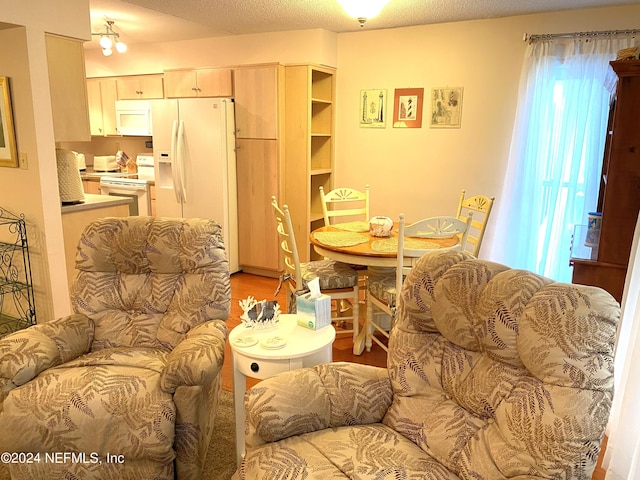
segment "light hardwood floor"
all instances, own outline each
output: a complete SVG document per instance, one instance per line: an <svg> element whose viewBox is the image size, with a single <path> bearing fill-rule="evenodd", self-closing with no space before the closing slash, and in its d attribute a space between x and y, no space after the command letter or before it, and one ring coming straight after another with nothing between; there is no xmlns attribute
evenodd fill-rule
<svg viewBox="0 0 640 480"><path fill-rule="evenodd" d="M242 310L237 303L251 295L258 300L277 300L284 311L285 307L285 286L276 298L274 294L278 283L277 279L252 275L240 272L231 276L231 314L227 324L230 330L241 323L240 318ZM375 342L370 352L364 352L359 357L352 354L352 341L350 335L338 335L333 345L333 361L345 361L386 367L386 354ZM232 356L228 342L227 342L223 367L223 389L232 391L233 387L232 372ZM602 456L606 447L606 437L598 463L591 480L605 480L605 471L600 467ZM258 380L247 378L247 388L256 384ZM365 309L361 306L360 310L362 319Z"/></svg>

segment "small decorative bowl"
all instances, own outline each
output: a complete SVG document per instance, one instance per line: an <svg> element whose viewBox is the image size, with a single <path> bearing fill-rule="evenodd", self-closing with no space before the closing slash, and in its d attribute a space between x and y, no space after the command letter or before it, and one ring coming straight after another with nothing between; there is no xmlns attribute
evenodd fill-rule
<svg viewBox="0 0 640 480"><path fill-rule="evenodd" d="M393 222L391 218L383 216L375 216L370 219L369 224L370 230L370 234L375 237L390 237L393 226Z"/></svg>

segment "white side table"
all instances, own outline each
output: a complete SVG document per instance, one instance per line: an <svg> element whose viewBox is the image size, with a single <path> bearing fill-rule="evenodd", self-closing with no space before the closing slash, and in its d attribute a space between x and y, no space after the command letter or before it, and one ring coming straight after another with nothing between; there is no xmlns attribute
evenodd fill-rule
<svg viewBox="0 0 640 480"><path fill-rule="evenodd" d="M282 314L277 328L264 331L250 329L243 324L237 326L229 333L229 340L233 356L233 378L237 460L238 466L244 453L245 437L244 425L245 421L244 403L244 394L246 390L246 376L258 379L265 379L280 373L303 367L310 367L332 361L332 345L336 334L333 326L328 326L316 331L297 326L296 314ZM274 336L286 337L287 342L284 347L276 349L266 348L260 344L265 339ZM254 345L240 346L238 338L246 338L253 336L258 341Z"/></svg>

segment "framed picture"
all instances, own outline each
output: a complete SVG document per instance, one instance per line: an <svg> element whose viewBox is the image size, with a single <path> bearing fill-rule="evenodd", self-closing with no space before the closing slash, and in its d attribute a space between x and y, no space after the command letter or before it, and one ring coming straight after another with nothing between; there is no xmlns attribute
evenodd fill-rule
<svg viewBox="0 0 640 480"><path fill-rule="evenodd" d="M445 87L443 88L433 88L431 96L431 113L430 128L460 128L461 124L462 101L463 87Z"/></svg>
<svg viewBox="0 0 640 480"><path fill-rule="evenodd" d="M15 134L13 120L13 115L11 105L11 99L9 81L7 77L0 77L0 166L9 167L19 167L18 156L16 147Z"/></svg>
<svg viewBox="0 0 640 480"><path fill-rule="evenodd" d="M394 114L393 127L402 128L421 128L422 124L423 98L424 92L424 88L406 88L404 89L395 89L394 104Z"/></svg>
<svg viewBox="0 0 640 480"><path fill-rule="evenodd" d="M360 95L360 127L365 128L386 128L386 112L387 90L381 90L371 89L369 90L361 90Z"/></svg>

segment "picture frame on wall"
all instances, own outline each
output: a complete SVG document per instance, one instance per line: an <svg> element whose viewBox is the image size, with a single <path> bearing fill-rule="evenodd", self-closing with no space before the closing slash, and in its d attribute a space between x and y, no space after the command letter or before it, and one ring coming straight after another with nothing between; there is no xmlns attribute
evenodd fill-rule
<svg viewBox="0 0 640 480"><path fill-rule="evenodd" d="M424 88L404 88L402 89L395 89L394 100L394 114L393 127L398 128L421 128L422 124L423 100Z"/></svg>
<svg viewBox="0 0 640 480"><path fill-rule="evenodd" d="M387 93L387 89L369 89L360 91L360 128L386 128L386 115Z"/></svg>
<svg viewBox="0 0 640 480"><path fill-rule="evenodd" d="M433 88L431 94L431 109L430 128L461 128L462 103L463 93L463 87L442 87L440 88Z"/></svg>
<svg viewBox="0 0 640 480"><path fill-rule="evenodd" d="M8 77L0 77L0 166L5 167L18 167L19 165L15 136L10 88Z"/></svg>

